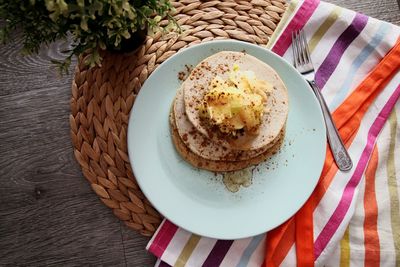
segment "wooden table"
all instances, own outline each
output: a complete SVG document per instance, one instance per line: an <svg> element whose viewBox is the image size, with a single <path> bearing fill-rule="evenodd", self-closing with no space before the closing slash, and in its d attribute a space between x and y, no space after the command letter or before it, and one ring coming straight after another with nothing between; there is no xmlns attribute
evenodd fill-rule
<svg viewBox="0 0 400 267"><path fill-rule="evenodd" d="M22 38L17 34L12 42L5 46L0 46L0 212L0 265L28 265L32 266L57 265L152 266L156 259L144 250L149 239L141 236L124 225L100 202L84 178L74 157L70 138L69 117L70 88L72 76L58 77L49 61L53 59L61 59L59 43L41 50L38 56L23 57L19 54ZM400 25L399 1L393 0L367 0L361 1L329 0L331 2L395 24Z"/></svg>

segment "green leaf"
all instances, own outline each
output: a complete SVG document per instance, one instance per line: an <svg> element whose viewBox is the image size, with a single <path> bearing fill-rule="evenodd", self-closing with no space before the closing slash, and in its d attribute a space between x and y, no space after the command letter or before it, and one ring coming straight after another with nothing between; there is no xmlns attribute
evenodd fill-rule
<svg viewBox="0 0 400 267"><path fill-rule="evenodd" d="M89 55L85 61L89 66L100 65L102 60L97 50L104 50L109 46L118 48L123 40L132 38L132 34L138 29L143 29L147 27L152 31L171 30L172 24L163 28L159 28L159 22L166 18L170 21L176 21L168 14L173 8L170 2L166 0L68 0L18 0L12 1L0 0L0 16L4 22L0 27L0 42L7 42L10 32L16 28L22 29L23 35L23 53L37 53L42 44L47 45L57 40L71 36L73 40L73 47L68 51L65 59L57 63L60 71L67 71L73 55L79 56L83 54Z"/></svg>

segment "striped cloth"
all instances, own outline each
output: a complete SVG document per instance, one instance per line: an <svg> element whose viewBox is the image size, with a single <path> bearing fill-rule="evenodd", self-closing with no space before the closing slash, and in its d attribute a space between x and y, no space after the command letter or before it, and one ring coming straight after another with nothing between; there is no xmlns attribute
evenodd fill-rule
<svg viewBox="0 0 400 267"><path fill-rule="evenodd" d="M181 229L165 219L146 248L159 258L155 266L260 266L264 264L268 266L321 266L400 266L400 209L399 205L400 177L400 127L398 123L400 112L400 28L395 26L337 6L316 0L291 1L268 46L272 51L291 61L291 32L303 28L310 46L311 54L316 70L316 80L333 114L333 118L354 162L354 168L348 173L339 172L334 162L331 152L327 151L326 159L319 183L308 201L292 218L266 234L239 240L217 240L198 236Z"/></svg>

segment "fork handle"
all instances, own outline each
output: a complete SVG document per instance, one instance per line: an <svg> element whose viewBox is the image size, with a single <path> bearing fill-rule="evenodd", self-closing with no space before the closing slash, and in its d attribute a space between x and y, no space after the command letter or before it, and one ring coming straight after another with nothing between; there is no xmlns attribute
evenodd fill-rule
<svg viewBox="0 0 400 267"><path fill-rule="evenodd" d="M353 164L351 159L345 147L336 127L334 123L330 112L328 108L320 90L314 81L308 81L315 94L321 106L326 126L327 132L328 141L331 148L332 153L338 167L342 171L348 171L352 168Z"/></svg>

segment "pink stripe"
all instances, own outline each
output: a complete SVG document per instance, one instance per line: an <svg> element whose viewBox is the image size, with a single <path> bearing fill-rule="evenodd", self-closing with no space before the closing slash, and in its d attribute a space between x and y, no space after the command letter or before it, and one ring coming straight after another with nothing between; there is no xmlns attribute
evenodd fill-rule
<svg viewBox="0 0 400 267"><path fill-rule="evenodd" d="M315 260L318 258L329 242L343 220L349 208L354 195L355 189L360 181L370 157L377 137L384 125L389 115L400 95L400 85L399 85L381 111L373 123L368 133L368 137L366 146L363 151L361 157L351 178L345 188L340 201L337 207L327 223L314 243Z"/></svg>
<svg viewBox="0 0 400 267"><path fill-rule="evenodd" d="M281 56L283 56L291 44L291 40L292 32L298 30L302 29L316 9L320 1L318 0L305 0L302 5L292 19L281 35L273 47L272 51Z"/></svg>
<svg viewBox="0 0 400 267"><path fill-rule="evenodd" d="M159 230L157 234L149 248L149 251L155 255L156 257L161 258L161 257L178 229L178 227L167 220L165 220L163 224Z"/></svg>

